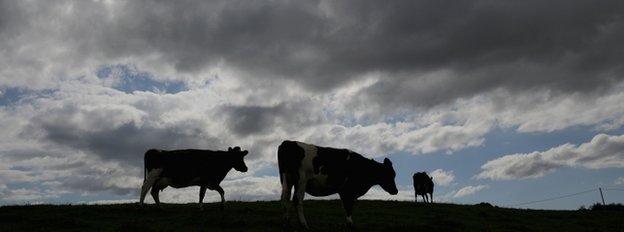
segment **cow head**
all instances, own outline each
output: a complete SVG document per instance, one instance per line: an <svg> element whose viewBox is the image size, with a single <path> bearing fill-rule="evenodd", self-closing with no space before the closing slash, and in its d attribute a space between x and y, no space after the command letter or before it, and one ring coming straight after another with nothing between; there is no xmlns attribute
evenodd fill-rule
<svg viewBox="0 0 624 232"><path fill-rule="evenodd" d="M240 172L246 172L248 169L244 161L244 156L248 155L248 150L241 150L241 148L237 146L237 147L232 148L230 147L228 148L228 152L233 156L234 156L233 168L236 170Z"/></svg>
<svg viewBox="0 0 624 232"><path fill-rule="evenodd" d="M387 192L392 195L396 195L398 192L398 190L395 183L395 178L396 174L393 168L392 163L388 158L385 158L383 164L381 175L380 177L381 177L379 185Z"/></svg>

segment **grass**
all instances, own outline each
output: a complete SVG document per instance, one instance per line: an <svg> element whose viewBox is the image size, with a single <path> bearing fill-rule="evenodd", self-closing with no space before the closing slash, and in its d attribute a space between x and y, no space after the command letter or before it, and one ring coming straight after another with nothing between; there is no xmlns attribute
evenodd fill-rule
<svg viewBox="0 0 624 232"><path fill-rule="evenodd" d="M228 202L225 211L221 212L217 203L205 204L205 210L199 212L197 204L166 204L160 209L152 205L141 207L137 204L97 205L53 205L7 206L0 207L0 231L277 231L281 230L281 206L280 202ZM357 202L353 217L357 231L549 231L624 231L624 210L580 210L576 211L526 210L492 207L486 204L476 205L435 204L389 201L372 201L362 200ZM304 201L304 207L307 219L312 231L343 231L345 227L343 210L338 200L329 201ZM291 225L295 225L295 218L291 217Z"/></svg>

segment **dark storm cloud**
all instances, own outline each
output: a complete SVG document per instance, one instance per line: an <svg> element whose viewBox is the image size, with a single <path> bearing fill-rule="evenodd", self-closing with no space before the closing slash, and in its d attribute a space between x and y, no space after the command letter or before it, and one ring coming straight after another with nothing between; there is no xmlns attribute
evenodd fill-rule
<svg viewBox="0 0 624 232"><path fill-rule="evenodd" d="M229 117L228 122L229 126L233 132L239 135L247 135L260 133L265 131L274 125L274 117L282 113L281 107L244 106L229 106L224 110Z"/></svg>
<svg viewBox="0 0 624 232"><path fill-rule="evenodd" d="M311 102L291 102L279 104L274 106L239 106L229 105L221 108L227 117L227 123L230 130L238 135L244 136L267 133L271 133L277 129L288 131L307 127L316 123L320 123L322 119L322 115L317 115L321 112L312 112L313 108Z"/></svg>
<svg viewBox="0 0 624 232"><path fill-rule="evenodd" d="M113 118L115 114L122 114L122 111L111 111L94 114L87 113L74 106L67 105L47 112L33 118L29 126L20 136L27 138L39 138L60 145L84 151L96 155L104 160L115 160L136 166L140 166L145 151L150 148L167 149L177 149L190 147L210 149L220 149L222 141L217 138L210 137L203 132L202 123L192 121L170 126L162 126L151 124L142 124L134 121L126 122L120 124L104 120L104 118ZM83 118L83 120L71 120L77 118ZM209 145L214 147L203 147Z"/></svg>
<svg viewBox="0 0 624 232"><path fill-rule="evenodd" d="M256 1L195 1L169 2L133 1L109 8L102 3L74 2L74 10L66 19L72 25L62 28L68 44L82 52L81 56L114 58L133 57L137 58L157 52L165 63L172 65L180 72L192 73L221 62L249 73L256 78L292 78L311 90L326 91L367 73L374 72L382 76L381 82L362 92L367 101L405 103L421 106L430 106L500 87L516 91L550 89L562 93L595 91L622 80L623 47L619 41L624 37L624 3L620 1L368 1L274 1L270 2ZM448 74L442 77L427 77L431 72L444 71ZM9 20L0 25L9 28L19 21ZM44 13L48 8L38 7L28 12ZM50 17L64 7L51 7Z"/></svg>
<svg viewBox="0 0 624 232"><path fill-rule="evenodd" d="M622 78L622 46L616 38L624 38L623 3L618 1L507 1L412 1L385 3L376 1L296 3L285 1L269 3L260 2L248 3L233 2L197 7L180 5L166 6L156 2L152 8L141 4L129 7L130 18L121 17L120 25L130 25L138 18L142 22L134 24L143 29L118 27L115 35L127 34L135 40L144 41L148 47L161 50L180 71L190 71L221 60L262 77L282 77L298 79L308 87L319 89L331 88L359 75L374 71L381 71L387 88L376 86L369 91L385 101L399 89L399 101L415 101L419 104L431 104L497 87L519 90L535 88L551 88L561 91L592 91ZM450 70L450 77L440 77L436 84L422 89L412 87L402 88L405 82L423 78L421 74L436 70ZM158 14L162 9L168 14Z"/></svg>

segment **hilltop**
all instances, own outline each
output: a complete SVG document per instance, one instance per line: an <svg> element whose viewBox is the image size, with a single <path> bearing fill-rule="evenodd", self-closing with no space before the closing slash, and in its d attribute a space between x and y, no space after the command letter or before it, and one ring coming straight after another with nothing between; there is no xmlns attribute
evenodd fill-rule
<svg viewBox="0 0 624 232"><path fill-rule="evenodd" d="M281 231L281 204L275 200L269 202L228 202L224 214L220 211L217 203L206 203L204 211L199 211L196 204L164 204L161 210L152 205L142 208L137 204L93 205L50 205L8 206L0 207L0 231L187 231ZM624 210L587 210L569 211L513 209L493 207L488 204L470 205L442 204L428 204L408 202L363 200L357 202L354 214L354 221L358 231L544 231L624 231ZM312 231L344 231L344 215L340 200L314 200L304 202L305 212ZM293 226L296 221L291 217Z"/></svg>

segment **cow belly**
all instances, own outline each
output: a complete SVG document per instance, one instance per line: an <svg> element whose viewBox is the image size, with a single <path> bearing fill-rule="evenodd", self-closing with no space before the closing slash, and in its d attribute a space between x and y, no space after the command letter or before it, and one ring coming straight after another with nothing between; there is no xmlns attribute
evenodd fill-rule
<svg viewBox="0 0 624 232"><path fill-rule="evenodd" d="M331 185L327 181L328 176L324 175L314 175L312 178L308 179L307 183L306 184L306 192L311 195L314 196L326 196L334 194L338 192L340 187L340 186Z"/></svg>
<svg viewBox="0 0 624 232"><path fill-rule="evenodd" d="M176 188L181 188L200 185L200 178L186 179L179 179L166 177L164 178L160 178L156 185L162 188L169 186Z"/></svg>

